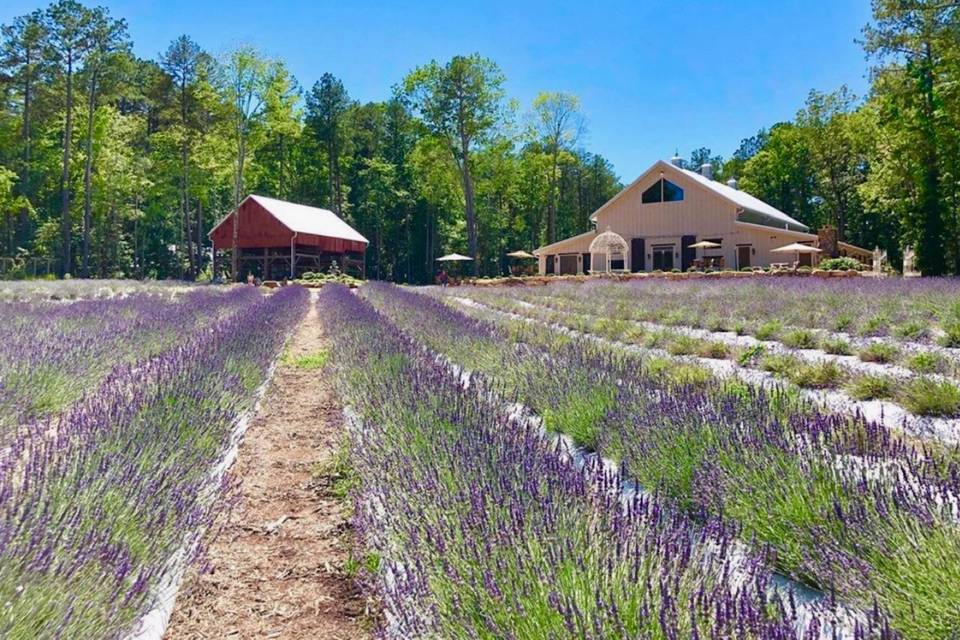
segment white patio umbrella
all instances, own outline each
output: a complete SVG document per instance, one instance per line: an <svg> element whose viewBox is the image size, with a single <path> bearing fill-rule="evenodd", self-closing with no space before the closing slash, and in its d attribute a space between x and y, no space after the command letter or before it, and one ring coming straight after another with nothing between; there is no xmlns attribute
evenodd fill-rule
<svg viewBox="0 0 960 640"><path fill-rule="evenodd" d="M711 241L707 240L703 240L687 246L686 248L701 249L701 259L705 260L707 256L705 254L706 249L720 248L722 245L718 243Z"/></svg>
<svg viewBox="0 0 960 640"><path fill-rule="evenodd" d="M448 254L436 259L436 261L446 262L467 261L472 261L473 258L456 253L451 253L453 254Z"/></svg>
<svg viewBox="0 0 960 640"><path fill-rule="evenodd" d="M823 252L819 249L809 245L798 243L792 243L781 247L775 248L770 251L773 253L796 253L796 262L799 262L799 254L817 254Z"/></svg>
<svg viewBox="0 0 960 640"><path fill-rule="evenodd" d="M703 240L687 246L687 248L693 248L695 249L700 248L704 249L713 248L718 248L722 246L721 244L707 240Z"/></svg>
<svg viewBox="0 0 960 640"><path fill-rule="evenodd" d="M533 259L537 257L530 253L523 250L517 250L506 254L508 257L522 259Z"/></svg>

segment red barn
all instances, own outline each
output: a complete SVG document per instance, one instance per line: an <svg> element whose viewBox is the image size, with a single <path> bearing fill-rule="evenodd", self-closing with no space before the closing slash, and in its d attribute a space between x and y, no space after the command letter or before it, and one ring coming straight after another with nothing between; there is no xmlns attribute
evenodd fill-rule
<svg viewBox="0 0 960 640"><path fill-rule="evenodd" d="M326 271L333 261L337 261L343 271L364 277L364 254L369 241L331 211L251 194L240 203L239 207L221 220L208 234L213 244L215 271L217 267L217 252L239 251L237 269L233 279L244 279L249 272L265 280L299 276L308 271Z"/></svg>

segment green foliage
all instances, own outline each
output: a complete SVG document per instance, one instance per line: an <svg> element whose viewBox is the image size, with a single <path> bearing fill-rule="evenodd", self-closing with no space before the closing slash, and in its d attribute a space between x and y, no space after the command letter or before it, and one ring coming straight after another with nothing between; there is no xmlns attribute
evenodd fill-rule
<svg viewBox="0 0 960 640"><path fill-rule="evenodd" d="M921 351L913 354L907 357L904 363L906 367L917 373L941 373L945 372L947 365L946 360L941 356L932 352Z"/></svg>
<svg viewBox="0 0 960 640"><path fill-rule="evenodd" d="M815 349L818 345L818 341L815 333L809 330L797 328L786 332L780 336L780 340L786 347L801 349Z"/></svg>
<svg viewBox="0 0 960 640"><path fill-rule="evenodd" d="M858 352L858 357L865 362L888 363L895 361L899 354L899 351L896 346L885 342L872 342Z"/></svg>
<svg viewBox="0 0 960 640"><path fill-rule="evenodd" d="M786 374L789 379L798 386L817 389L834 387L841 383L845 376L845 372L833 361L821 361L813 363L804 363Z"/></svg>
<svg viewBox="0 0 960 640"><path fill-rule="evenodd" d="M820 269L827 270L840 270L844 271L853 270L862 270L862 264L856 259L848 257L839 257L837 258L830 258L822 260L818 265Z"/></svg>
<svg viewBox="0 0 960 640"><path fill-rule="evenodd" d="M329 354L325 349L317 352L299 357L293 360L293 366L300 369L309 370L315 370L323 368L329 360Z"/></svg>
<svg viewBox="0 0 960 640"><path fill-rule="evenodd" d="M852 355L852 349L848 341L834 337L830 337L823 340L820 346L825 352L834 355Z"/></svg>
<svg viewBox="0 0 960 640"><path fill-rule="evenodd" d="M768 321L761 325L755 330L754 335L758 340L775 340L782 327L779 321L774 320L772 321Z"/></svg>
<svg viewBox="0 0 960 640"><path fill-rule="evenodd" d="M912 379L903 385L896 394L897 402L912 413L919 415L954 417L960 413L960 388L951 382L941 381L921 377Z"/></svg>
<svg viewBox="0 0 960 640"><path fill-rule="evenodd" d="M888 376L870 375L854 377L845 387L846 393L851 397L858 400L886 399L894 396L896 385L896 380Z"/></svg>

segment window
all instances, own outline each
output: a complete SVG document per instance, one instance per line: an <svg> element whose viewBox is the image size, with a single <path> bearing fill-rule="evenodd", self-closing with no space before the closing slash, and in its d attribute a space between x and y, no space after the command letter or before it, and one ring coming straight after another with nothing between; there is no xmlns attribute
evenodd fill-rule
<svg viewBox="0 0 960 640"><path fill-rule="evenodd" d="M662 178L642 193L642 200L643 204L652 203L682 201L684 194L683 189L668 180Z"/></svg>
<svg viewBox="0 0 960 640"><path fill-rule="evenodd" d="M649 203L655 203L662 202L662 179L643 192L642 197L642 203L646 204Z"/></svg>
<svg viewBox="0 0 960 640"><path fill-rule="evenodd" d="M667 180L663 179L662 181L663 185L663 201L666 202L683 201L683 189Z"/></svg>

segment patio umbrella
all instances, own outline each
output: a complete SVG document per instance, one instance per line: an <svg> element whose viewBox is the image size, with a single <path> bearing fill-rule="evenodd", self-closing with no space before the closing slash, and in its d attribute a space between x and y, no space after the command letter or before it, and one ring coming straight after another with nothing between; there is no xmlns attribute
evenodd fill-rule
<svg viewBox="0 0 960 640"><path fill-rule="evenodd" d="M472 261L473 258L456 253L451 253L453 254L448 254L436 259L436 261L446 262L467 261Z"/></svg>
<svg viewBox="0 0 960 640"><path fill-rule="evenodd" d="M707 240L703 240L687 246L687 248L702 249L701 254L701 259L705 261L707 257L705 254L706 249L720 248L722 245L718 243Z"/></svg>
<svg viewBox="0 0 960 640"><path fill-rule="evenodd" d="M722 246L721 244L707 240L703 240L687 246L687 248L693 248L695 249L700 248L704 249L713 248L718 248Z"/></svg>
<svg viewBox="0 0 960 640"><path fill-rule="evenodd" d="M823 252L819 249L813 246L797 243L792 243L781 247L779 247L771 250L772 253L795 253L797 258L796 262L799 262L799 258L800 254L817 254Z"/></svg>
<svg viewBox="0 0 960 640"><path fill-rule="evenodd" d="M523 250L518 250L506 254L508 257L522 259L533 259L537 257Z"/></svg>

